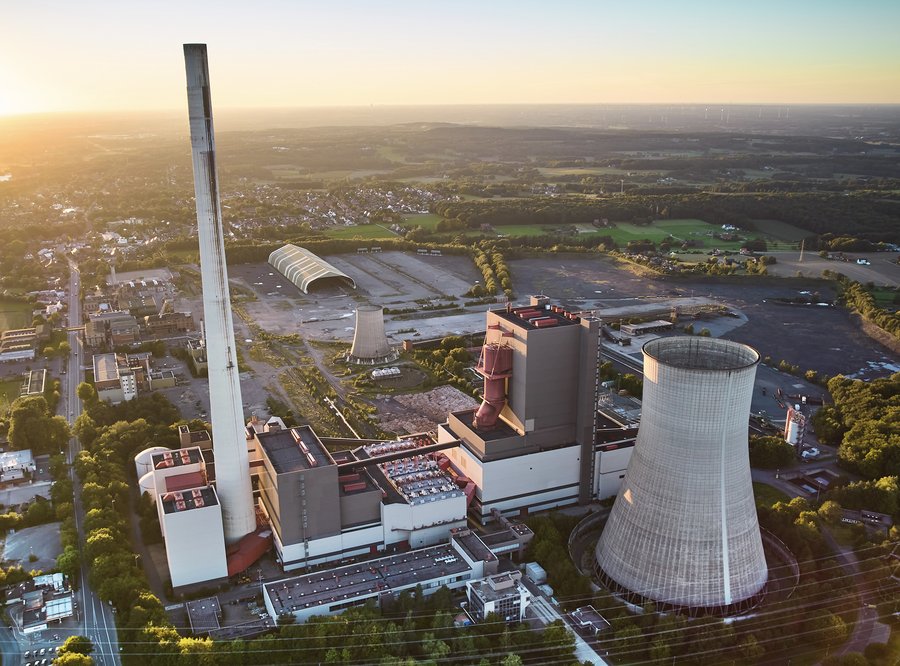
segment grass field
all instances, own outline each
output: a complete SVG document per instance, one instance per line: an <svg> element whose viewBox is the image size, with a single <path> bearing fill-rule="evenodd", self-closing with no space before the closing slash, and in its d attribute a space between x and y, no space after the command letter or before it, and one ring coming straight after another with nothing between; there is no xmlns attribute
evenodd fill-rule
<svg viewBox="0 0 900 666"><path fill-rule="evenodd" d="M892 312L898 310L898 304L895 302L898 292L892 289L880 288L876 288L871 292L874 300L877 307Z"/></svg>
<svg viewBox="0 0 900 666"><path fill-rule="evenodd" d="M364 225L335 227L326 231L325 235L331 238L350 239L348 238L370 239L383 239L396 238L397 235L385 227L375 224L368 224Z"/></svg>
<svg viewBox="0 0 900 666"><path fill-rule="evenodd" d="M33 308L32 304L15 301L0 299L0 331L26 327L30 326L32 319L31 315Z"/></svg>
<svg viewBox="0 0 900 666"><path fill-rule="evenodd" d="M420 226L428 232L434 232L438 223L444 218L439 215L431 213L427 213L425 214L415 214L403 215L404 219L402 226L407 227Z"/></svg>
<svg viewBox="0 0 900 666"><path fill-rule="evenodd" d="M7 412L11 403L19 397L22 384L22 379L18 376L17 378L0 380L0 415L5 415Z"/></svg>
<svg viewBox="0 0 900 666"><path fill-rule="evenodd" d="M779 220L761 219L752 220L758 231L766 235L778 240L790 242L798 242L814 234Z"/></svg>
<svg viewBox="0 0 900 666"><path fill-rule="evenodd" d="M591 175L624 175L630 172L626 170L610 167L539 167L538 170L542 176L549 178L565 176L578 175L588 176Z"/></svg>
<svg viewBox="0 0 900 666"><path fill-rule="evenodd" d="M769 507L780 501L787 502L791 499L787 494L767 484L757 482L753 482L754 493L757 505Z"/></svg>

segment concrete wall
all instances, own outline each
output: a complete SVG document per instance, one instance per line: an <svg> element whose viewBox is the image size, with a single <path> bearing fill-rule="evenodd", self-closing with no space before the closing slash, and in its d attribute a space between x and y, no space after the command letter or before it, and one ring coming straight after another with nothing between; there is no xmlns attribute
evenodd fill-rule
<svg viewBox="0 0 900 666"><path fill-rule="evenodd" d="M166 554L173 587L187 585L224 578L228 575L221 507L217 504L163 515L165 526Z"/></svg>

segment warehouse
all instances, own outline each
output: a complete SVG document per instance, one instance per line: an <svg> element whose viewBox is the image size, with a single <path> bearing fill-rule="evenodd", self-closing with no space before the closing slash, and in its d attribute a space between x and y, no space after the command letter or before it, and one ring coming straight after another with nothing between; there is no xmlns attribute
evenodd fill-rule
<svg viewBox="0 0 900 666"><path fill-rule="evenodd" d="M272 252L269 257L269 263L303 292L308 293L314 282L326 281L343 283L355 289L356 285L353 279L307 249L289 244Z"/></svg>

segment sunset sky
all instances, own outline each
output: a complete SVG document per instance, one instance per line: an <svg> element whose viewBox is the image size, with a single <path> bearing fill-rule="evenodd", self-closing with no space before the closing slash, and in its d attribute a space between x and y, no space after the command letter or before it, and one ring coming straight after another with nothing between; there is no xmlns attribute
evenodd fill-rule
<svg viewBox="0 0 900 666"><path fill-rule="evenodd" d="M216 107L261 107L529 103L900 103L900 1L805 0L737 2L563 0L397 1L192 1L6 0L0 17L0 113L181 109L185 104L182 42L207 42Z"/></svg>

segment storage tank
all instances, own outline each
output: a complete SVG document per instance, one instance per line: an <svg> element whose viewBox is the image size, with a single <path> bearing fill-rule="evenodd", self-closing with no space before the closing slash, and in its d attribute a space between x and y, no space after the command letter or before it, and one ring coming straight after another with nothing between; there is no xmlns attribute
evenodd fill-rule
<svg viewBox="0 0 900 666"><path fill-rule="evenodd" d="M662 608L673 608L698 613L733 614L756 604L764 591L768 573L757 517L749 465L748 442L748 418L759 352L745 345L720 339L684 336L654 340L643 345L644 367L643 411L636 443L623 483L596 548L597 574L604 583L638 603L650 600Z"/></svg>
<svg viewBox="0 0 900 666"><path fill-rule="evenodd" d="M155 503L157 495L156 491L154 475L152 471L149 471L139 478L139 490L141 494L146 493L150 495Z"/></svg>
<svg viewBox="0 0 900 666"><path fill-rule="evenodd" d="M152 471L153 467L152 462L152 456L162 452L171 451L168 448L160 446L154 446L143 450L135 455L134 459L137 476L140 480L147 472Z"/></svg>

